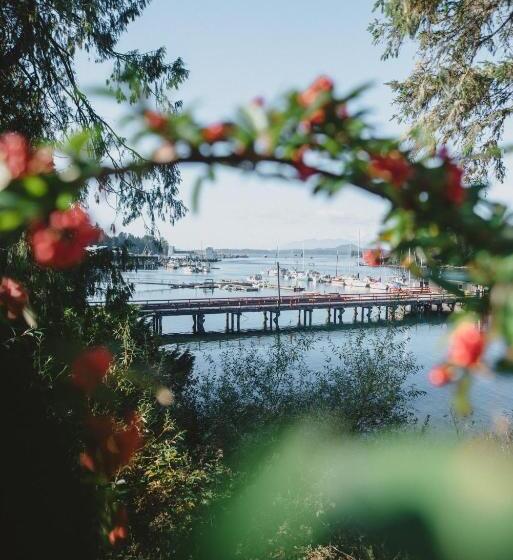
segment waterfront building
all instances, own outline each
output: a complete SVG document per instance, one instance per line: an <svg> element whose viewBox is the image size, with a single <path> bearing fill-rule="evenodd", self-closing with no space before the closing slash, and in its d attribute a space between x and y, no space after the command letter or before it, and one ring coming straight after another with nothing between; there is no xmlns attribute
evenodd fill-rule
<svg viewBox="0 0 513 560"><path fill-rule="evenodd" d="M213 260L217 259L217 255L215 249L214 251L213 247L206 247L205 252L205 258L208 260Z"/></svg>

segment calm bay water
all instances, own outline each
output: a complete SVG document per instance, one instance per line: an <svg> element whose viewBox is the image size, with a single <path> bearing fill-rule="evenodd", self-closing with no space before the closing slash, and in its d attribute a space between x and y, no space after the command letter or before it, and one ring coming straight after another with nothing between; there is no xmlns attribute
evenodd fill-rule
<svg viewBox="0 0 513 560"><path fill-rule="evenodd" d="M134 299L143 300L236 297L254 297L277 294L277 288L265 288L253 293L215 289L173 289L156 283L187 283L200 282L206 279L235 281L244 280L250 275L263 274L264 279L276 284L276 277L267 276L266 271L275 266L275 256L257 256L245 259L227 259L214 264L210 273L200 274L185 273L182 269L176 270L161 269L127 274L136 287ZM426 374L432 366L443 360L445 349L445 336L448 331L448 326L444 319L435 318L407 324L403 335L408 341L408 349L413 352L420 367L420 373L411 378L411 382L427 393L413 404L420 423L430 414L432 427L449 427L453 424L450 413L452 387L435 389L427 382ZM206 315L205 328L209 336L197 338L187 336L192 332L192 317L168 317L163 319L163 333L175 333L177 343L183 348L189 348L196 356L196 368L206 368L204 358L206 354L214 356L228 347L237 347L251 342L264 350L270 345L275 334L261 332L263 318L261 313L241 315L242 336L232 335L224 337L225 315ZM513 380L503 377L490 379L478 379L472 387L473 416L464 424L480 429L489 427L497 416L513 411ZM324 358L323 350L330 341L336 344L344 341L352 330L359 328L353 321L353 310L347 310L344 315L342 327L333 327L313 331L315 342L305 359L312 367L320 366ZM398 275L398 269L357 267L355 261L345 258L338 261L338 273L368 275L384 279ZM334 276L337 265L335 255L308 255L305 259L305 268ZM370 290L322 284L303 283L307 291L366 293ZM297 326L297 312L283 312L280 317L281 337L299 336L289 328ZM302 256L280 256L280 267L304 269ZM326 324L326 310L313 311L313 323L320 326ZM388 328L382 324L371 327L386 335ZM283 289L282 295L294 293ZM282 286L287 286L288 282L282 282Z"/></svg>

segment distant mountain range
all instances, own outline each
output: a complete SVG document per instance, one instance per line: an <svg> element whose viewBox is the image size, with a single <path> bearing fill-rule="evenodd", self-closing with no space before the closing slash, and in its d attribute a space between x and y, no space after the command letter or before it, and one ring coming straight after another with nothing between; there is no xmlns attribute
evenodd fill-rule
<svg viewBox="0 0 513 560"><path fill-rule="evenodd" d="M332 247L318 247L312 246L308 248L305 243L305 254L310 255L313 253L318 254L327 254L334 255L338 253L341 256L346 256L357 253L357 245L352 243L347 243ZM272 249L263 249L241 248L237 249L227 248L220 248L215 250L220 254L231 255L239 254L252 255L263 255L276 256L276 248ZM297 256L302 254L303 248L301 244L301 248L287 248L289 247L279 248L279 253L282 257L291 256Z"/></svg>
<svg viewBox="0 0 513 560"><path fill-rule="evenodd" d="M353 253L357 252L357 244L343 239L309 239L302 241L289 243L282 246L278 247L280 254L284 255L292 253L295 254L302 253L303 249L308 253L335 254L338 252L341 255ZM263 249L237 248L239 249L217 248L218 253L231 254L239 253L248 254L276 254L277 248Z"/></svg>
<svg viewBox="0 0 513 560"><path fill-rule="evenodd" d="M346 247L353 244L352 242L345 239L306 239L301 241L289 243L279 248L286 250L292 249L293 250L297 249L302 250L304 246L305 252L306 250L327 249L336 249L342 246Z"/></svg>

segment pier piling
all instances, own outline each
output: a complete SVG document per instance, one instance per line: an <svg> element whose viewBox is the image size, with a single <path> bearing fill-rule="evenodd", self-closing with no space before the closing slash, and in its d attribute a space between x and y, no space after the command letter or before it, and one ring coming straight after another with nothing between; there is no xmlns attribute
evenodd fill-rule
<svg viewBox="0 0 513 560"><path fill-rule="evenodd" d="M241 313L263 313L263 330L278 328L280 311L298 311L297 322L298 326L312 325L313 310L327 310L326 324L342 324L345 309L353 309L355 323L372 321L373 317L377 316L377 322L383 318L388 322L409 314L426 314L430 312L444 313L454 311L457 306L463 305L479 296L457 296L424 288L404 290L383 294L319 294L280 296L189 299L185 300L139 300L130 302L137 308L140 315L147 320L156 334L161 334L163 329L163 317L186 316L192 317L192 333L203 333L206 315L216 314L220 315L225 314L225 329L227 333L241 330ZM90 305L103 305L105 302L90 302ZM373 311L376 307L378 312L373 316Z"/></svg>
<svg viewBox="0 0 513 560"><path fill-rule="evenodd" d="M278 319L279 321L280 312L278 309L275 313L274 322L276 330L280 329L279 328L279 324Z"/></svg>

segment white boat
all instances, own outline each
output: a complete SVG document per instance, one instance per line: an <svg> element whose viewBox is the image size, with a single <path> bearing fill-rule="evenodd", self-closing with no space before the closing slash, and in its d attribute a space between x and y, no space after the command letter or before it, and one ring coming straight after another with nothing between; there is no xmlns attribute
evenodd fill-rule
<svg viewBox="0 0 513 560"><path fill-rule="evenodd" d="M303 246L302 257L302 270L293 269L290 273L291 277L295 278L296 280L300 280L308 282L312 281L316 273L315 271L307 270L305 267L305 251Z"/></svg>
<svg viewBox="0 0 513 560"><path fill-rule="evenodd" d="M263 278L262 274L257 274L259 273L246 277L249 282L260 282L264 279Z"/></svg>
<svg viewBox="0 0 513 560"><path fill-rule="evenodd" d="M387 282L388 287L392 289L405 289L409 287L409 283L407 278L403 276L390 278Z"/></svg>
<svg viewBox="0 0 513 560"><path fill-rule="evenodd" d="M360 257L361 253L360 248L360 232L358 232L358 249L356 263L356 267L357 273L347 276L338 277L337 280L333 280L332 283L339 284L338 278L343 278L343 282L345 286L355 288L368 288L370 285L371 279L368 277L361 278L359 270L360 270ZM337 265L336 270L338 270L338 253L337 256Z"/></svg>
<svg viewBox="0 0 513 560"><path fill-rule="evenodd" d="M373 277L369 277L369 288L373 291L387 291L388 287L387 283L383 281L381 277L377 278Z"/></svg>
<svg viewBox="0 0 513 560"><path fill-rule="evenodd" d="M332 278L330 275L326 274L319 277L318 280L319 283L330 283L332 282Z"/></svg>
<svg viewBox="0 0 513 560"><path fill-rule="evenodd" d="M354 279L351 285L352 287L361 288L368 288L370 285L370 281L367 277L363 279L358 278Z"/></svg>
<svg viewBox="0 0 513 560"><path fill-rule="evenodd" d="M373 291L386 291L389 289L387 283L381 281L381 279L370 279L369 288Z"/></svg>
<svg viewBox="0 0 513 560"><path fill-rule="evenodd" d="M183 268L183 272L197 274L201 272L201 269L194 265L188 265Z"/></svg>
<svg viewBox="0 0 513 560"><path fill-rule="evenodd" d="M278 269L277 267L273 267L267 271L267 274L270 276L278 276ZM279 271L280 275L280 277L283 277L289 274L289 272L287 269L283 268L280 267Z"/></svg>
<svg viewBox="0 0 513 560"><path fill-rule="evenodd" d="M360 278L358 273L356 276L345 277L345 285L350 287L359 288L368 288L370 284L370 278L368 277Z"/></svg>
<svg viewBox="0 0 513 560"><path fill-rule="evenodd" d="M400 276L395 276L388 280L388 284L390 288L395 289L406 289L420 286L420 282L416 280L412 280L411 273L410 269L402 268ZM408 260L411 261L411 252L409 249L408 254Z"/></svg>
<svg viewBox="0 0 513 560"><path fill-rule="evenodd" d="M252 284L254 285L245 287L245 291L248 292L258 292L260 288L258 284Z"/></svg>

